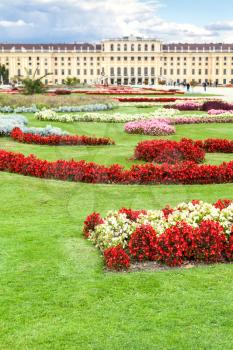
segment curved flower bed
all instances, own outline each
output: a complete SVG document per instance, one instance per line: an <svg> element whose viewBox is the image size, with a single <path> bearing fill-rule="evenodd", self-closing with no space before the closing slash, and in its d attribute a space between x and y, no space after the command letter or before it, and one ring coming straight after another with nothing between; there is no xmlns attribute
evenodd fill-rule
<svg viewBox="0 0 233 350"><path fill-rule="evenodd" d="M156 117L164 117L162 118L172 117L179 114L179 111L175 110L158 109L154 112L150 113L130 114L124 113L126 114L118 113L111 114L101 113L85 113L84 115L70 114L59 115L55 111L51 110L45 110L35 114L35 118L41 120L51 120L65 122L124 122L138 120L155 118Z"/></svg>
<svg viewBox="0 0 233 350"><path fill-rule="evenodd" d="M174 117L162 118L156 118L152 119L135 121L126 123L124 127L125 132L132 134L140 134L158 136L174 134L175 130L171 125L193 124L216 123L233 123L233 116L201 116L201 115L186 117L177 117L175 114Z"/></svg>
<svg viewBox="0 0 233 350"><path fill-rule="evenodd" d="M151 163L140 165L133 165L128 171L118 164L114 164L108 167L91 162L69 160L71 161L59 160L52 162L38 159L34 155L26 156L20 153L10 152L4 150L0 150L0 171L10 172L30 176L49 179L55 179L65 181L70 181L92 183L121 184L143 184L147 185L152 184L196 184L233 183L233 161L219 165L209 165L205 164L199 165L191 161L173 164L166 164L158 165Z"/></svg>
<svg viewBox="0 0 233 350"><path fill-rule="evenodd" d="M172 163L187 161L192 161L196 163L200 163L204 161L205 157L205 151L201 148L202 144L195 143L191 140L187 139L182 139L181 141L159 140L153 140L143 141L138 144L135 149L134 155L135 159L144 160L148 162L163 163Z"/></svg>
<svg viewBox="0 0 233 350"><path fill-rule="evenodd" d="M18 142L31 144L50 145L111 145L115 144L114 141L109 138L98 138L86 136L80 136L74 135L76 136L66 135L56 135L42 136L37 134L27 133L23 132L20 128L15 128L11 133L11 137Z"/></svg>
<svg viewBox="0 0 233 350"><path fill-rule="evenodd" d="M213 263L233 260L233 200L219 200L213 205L199 201L194 201L187 203L180 203L174 208L166 207L161 210L152 210L148 211L142 210L122 209L118 211L109 212L105 218L102 218L99 213L93 213L85 219L83 232L85 237L92 241L94 245L102 251L106 266L111 269L117 270L128 269L131 262L148 260L153 261L170 266L180 266L186 262L194 262Z"/></svg>

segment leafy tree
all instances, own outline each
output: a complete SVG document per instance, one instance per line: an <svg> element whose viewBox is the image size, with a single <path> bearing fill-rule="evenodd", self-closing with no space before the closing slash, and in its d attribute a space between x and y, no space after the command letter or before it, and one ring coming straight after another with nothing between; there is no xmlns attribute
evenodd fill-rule
<svg viewBox="0 0 233 350"><path fill-rule="evenodd" d="M46 91L45 85L43 84L42 80L47 76L52 74L53 73L48 73L38 78L35 77L37 72L37 68L35 71L32 77L31 78L29 72L26 68L25 70L28 76L26 78L20 79L23 85L25 94L30 95L42 93Z"/></svg>
<svg viewBox="0 0 233 350"><path fill-rule="evenodd" d="M193 88L197 86L198 84L198 82L193 79L190 83L190 84Z"/></svg>
<svg viewBox="0 0 233 350"><path fill-rule="evenodd" d="M1 65L0 63L0 83L1 83L5 84L9 82L9 70L4 66L6 65Z"/></svg>
<svg viewBox="0 0 233 350"><path fill-rule="evenodd" d="M67 77L67 79L65 81L65 85L68 86L74 86L80 83L80 79L79 79L75 77Z"/></svg>

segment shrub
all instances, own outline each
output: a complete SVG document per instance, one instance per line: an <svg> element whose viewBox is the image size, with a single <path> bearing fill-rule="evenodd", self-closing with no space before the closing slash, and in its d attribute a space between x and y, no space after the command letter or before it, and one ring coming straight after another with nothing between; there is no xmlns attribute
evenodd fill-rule
<svg viewBox="0 0 233 350"><path fill-rule="evenodd" d="M105 263L106 265L109 269L118 271L122 270L126 270L129 268L130 264L130 259L128 255L125 252L120 245L118 246L109 248L104 251L104 257Z"/></svg>
<svg viewBox="0 0 233 350"><path fill-rule="evenodd" d="M129 249L130 253L137 261L148 260L155 260L156 256L156 252L157 236L155 230L149 225L142 225L138 227L137 227L133 234L132 235L129 242Z"/></svg>

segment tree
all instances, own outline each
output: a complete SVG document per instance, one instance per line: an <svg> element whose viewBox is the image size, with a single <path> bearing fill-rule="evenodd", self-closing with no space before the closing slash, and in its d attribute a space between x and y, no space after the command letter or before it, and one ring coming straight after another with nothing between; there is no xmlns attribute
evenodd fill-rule
<svg viewBox="0 0 233 350"><path fill-rule="evenodd" d="M79 79L75 77L67 77L67 79L65 81L65 85L68 86L74 86L80 83L80 79Z"/></svg>
<svg viewBox="0 0 233 350"><path fill-rule="evenodd" d="M192 86L192 88L196 87L198 84L194 79L190 82L190 86Z"/></svg>
<svg viewBox="0 0 233 350"><path fill-rule="evenodd" d="M35 77L37 72L37 68L35 71L31 79L29 71L25 68L26 74L27 72L27 77L22 79L20 79L24 87L24 93L28 95L30 95L42 93L46 91L45 85L43 84L42 79L49 75L53 74L52 73L48 73L38 78Z"/></svg>
<svg viewBox="0 0 233 350"><path fill-rule="evenodd" d="M5 84L9 82L9 70L4 66L6 65L1 65L0 63L0 83Z"/></svg>

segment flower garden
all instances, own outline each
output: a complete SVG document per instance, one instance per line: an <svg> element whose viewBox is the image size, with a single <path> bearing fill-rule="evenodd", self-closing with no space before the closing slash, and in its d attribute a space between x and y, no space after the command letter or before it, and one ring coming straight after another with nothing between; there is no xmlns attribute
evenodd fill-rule
<svg viewBox="0 0 233 350"><path fill-rule="evenodd" d="M29 337L30 349L39 341L43 349L49 346L51 332L59 335L59 341L54 348L62 348L64 344L63 336L72 335L67 347L76 346L81 349L102 348L102 335L107 332L113 338L105 341L104 348L123 348L126 340L125 329L133 335L127 346L131 349L152 348L156 344L161 348L171 348L171 344L188 348L189 339L195 339L196 348L210 348L213 343L226 348L231 336L231 327L220 325L221 316L229 320L225 305L231 308L230 288L232 277L233 241L233 103L210 97L191 98L171 91L110 89L99 88L85 93L90 98L101 95L108 100L84 104L79 103L82 93L76 93L77 104L38 105L40 104L0 105L0 166L2 201L2 250L1 261L3 293L10 289L13 311L19 316L12 325L12 314L5 312L5 329L11 328L17 338L17 345L22 347L28 332L19 333L20 319L29 320L31 329L42 324L44 344L39 334ZM160 336L167 333L167 327L175 331L162 342ZM80 338L74 337L74 327L80 324ZM94 344L87 345L90 333L96 339ZM57 316L63 322L59 330L54 320ZM195 329L188 327L194 319L196 323ZM182 327L182 339L175 338ZM219 336L217 340L214 327L218 327ZM3 295L3 302L9 302ZM60 99L58 95L50 98Z"/></svg>

